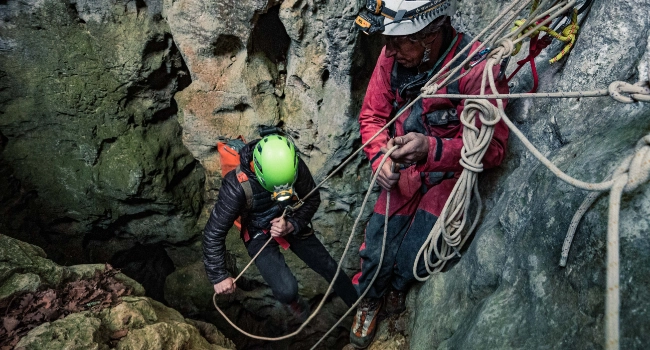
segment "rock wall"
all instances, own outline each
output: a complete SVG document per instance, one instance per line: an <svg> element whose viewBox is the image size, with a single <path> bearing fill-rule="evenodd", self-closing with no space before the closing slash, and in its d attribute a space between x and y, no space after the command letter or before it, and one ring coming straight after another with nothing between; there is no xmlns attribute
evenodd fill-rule
<svg viewBox="0 0 650 350"><path fill-rule="evenodd" d="M503 166L481 178L482 192L487 199L487 211L471 245L458 264L443 274L436 275L412 292L411 313L411 349L487 349L556 348L591 349L604 347L604 312L608 194L603 195L587 214L578 228L566 269L558 266L562 244L571 219L586 194L558 179L535 159L511 133L508 158ZM636 142L650 131L650 108L647 103L621 104L609 98L576 98L559 100L536 99L511 101L506 113L551 161L568 174L585 181L600 182L632 151ZM540 91L572 91L602 89L615 80L634 82L650 80L648 73L650 50L648 13L650 5L647 1L599 1L581 18L582 27L576 44L569 57L551 66L546 61L561 48L554 44L537 60L541 75ZM621 265L621 349L643 349L650 343L648 336L648 259L650 203L650 186L646 184L623 197L620 222ZM473 8L483 9L477 2L463 2L461 21L471 30L481 27L489 17L472 26ZM524 72L512 86L514 92L526 92L532 85L529 72Z"/></svg>
<svg viewBox="0 0 650 350"><path fill-rule="evenodd" d="M190 83L189 73L175 45L168 26L160 14L160 5L138 1L11 1L0 3L0 124L3 151L0 155L1 229L45 248L56 261L65 264L109 260L116 251L132 248L135 243L184 242L201 233L195 227L197 216L201 208L204 173L200 164L180 141L181 127L176 120L177 107L172 95Z"/></svg>
<svg viewBox="0 0 650 350"><path fill-rule="evenodd" d="M192 0L165 2L164 15L192 76L192 84L175 96L179 107L179 120L183 128L183 141L206 170L206 203L200 223L206 221L220 187L221 169L215 143L220 138L232 138L241 135L248 141L256 138L261 127L276 126L282 128L293 140L317 180L321 179L351 153L358 140L357 111L379 49L377 38L361 40L353 27L353 20L359 9L359 4L347 1L293 1L207 2ZM340 256L347 237L340 233L350 231L355 212L367 185L368 167L358 158L345 172L326 185L322 193L323 203L314 220L315 229L336 258ZM275 319L282 324L287 315L273 298L254 266L244 276L233 299L224 298L221 302L229 315L248 328L269 336L284 334L290 325L279 327L272 323L253 323L250 314L259 320ZM176 271L167 278L165 298L178 309L197 314L224 325L210 304L211 289L203 271L200 247L196 246L177 250L184 258ZM327 286L326 282L291 253L285 255L299 282L300 293L316 304ZM343 302L327 303L323 316L298 337L292 346L307 346L315 334L324 334L326 324L334 324L334 317L345 312ZM237 233L233 231L227 242L232 258L232 272L240 271L249 259ZM358 259L354 247L344 265L349 275L356 269ZM234 332L227 335L241 344L249 344L249 340ZM187 293L183 287L188 284L201 285L197 290ZM347 331L343 326L337 334L346 337Z"/></svg>

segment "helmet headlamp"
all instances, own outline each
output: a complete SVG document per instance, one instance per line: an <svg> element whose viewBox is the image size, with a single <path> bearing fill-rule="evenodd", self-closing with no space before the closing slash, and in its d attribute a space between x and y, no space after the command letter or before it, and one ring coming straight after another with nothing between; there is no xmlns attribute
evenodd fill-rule
<svg viewBox="0 0 650 350"><path fill-rule="evenodd" d="M356 19L355 24L360 30L366 34L373 34L378 32L388 35L409 35L417 32L437 18L445 15L450 16L455 12L456 4L457 0L367 0L365 7Z"/></svg>
<svg viewBox="0 0 650 350"><path fill-rule="evenodd" d="M274 201L278 201L280 202L285 201L290 199L294 196L294 192L293 187L289 185L284 185L286 186L275 186L274 190L272 193L272 198Z"/></svg>

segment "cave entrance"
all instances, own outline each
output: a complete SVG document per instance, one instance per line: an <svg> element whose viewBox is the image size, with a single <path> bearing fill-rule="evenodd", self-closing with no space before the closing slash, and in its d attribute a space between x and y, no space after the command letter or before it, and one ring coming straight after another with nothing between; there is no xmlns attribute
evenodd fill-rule
<svg viewBox="0 0 650 350"><path fill-rule="evenodd" d="M157 301L167 304L164 298L164 286L167 276L174 271L175 267L162 244L137 244L132 248L115 253L110 260L111 265L121 270L121 272L139 282L145 289L146 295Z"/></svg>
<svg viewBox="0 0 650 350"><path fill-rule="evenodd" d="M260 15L253 30L251 40L251 45L249 50L250 54L262 52L274 63L278 63L286 60L291 40L287 33L285 28L279 17L280 5L271 8L265 13Z"/></svg>

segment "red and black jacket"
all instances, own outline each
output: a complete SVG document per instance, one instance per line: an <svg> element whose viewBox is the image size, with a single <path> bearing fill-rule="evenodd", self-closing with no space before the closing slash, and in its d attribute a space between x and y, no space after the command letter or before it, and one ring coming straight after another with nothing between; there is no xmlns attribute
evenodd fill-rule
<svg viewBox="0 0 650 350"><path fill-rule="evenodd" d="M420 132L429 138L429 153L427 159L417 164L416 170L423 173L456 173L464 170L460 164L463 126L458 120L464 108L465 100L453 100L446 98L429 98L422 99L402 114L391 129L384 131L363 150L371 161L373 172L376 171L382 155L380 148L385 146L390 138L407 134L409 132ZM366 142L403 108L417 96L421 87L435 72L430 72L423 78L409 72L395 62L393 57L385 57L385 47L378 60L370 81L359 116L360 130L362 142ZM502 120L495 126L493 139L482 161L485 169L499 165L504 158L509 130ZM457 82L439 90L437 94L455 93L480 95L482 73L486 64L484 60ZM442 67L472 39L459 32L446 56L438 67ZM508 93L508 87L506 81L498 81L497 87L499 93ZM476 42L464 57L475 50L481 43ZM494 70L494 77L499 74L499 65ZM487 86L485 93L489 95L493 91ZM463 67L456 76L466 73ZM462 58L453 64L462 63ZM495 106L497 101L490 100Z"/></svg>

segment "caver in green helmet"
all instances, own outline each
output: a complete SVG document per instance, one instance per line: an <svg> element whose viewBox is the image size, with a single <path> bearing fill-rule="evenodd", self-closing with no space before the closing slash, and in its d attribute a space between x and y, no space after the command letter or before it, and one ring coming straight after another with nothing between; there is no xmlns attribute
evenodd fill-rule
<svg viewBox="0 0 650 350"><path fill-rule="evenodd" d="M273 199L281 201L289 199L293 196L293 185L297 176L298 162L298 157L294 145L285 137L278 135L268 135L258 142L253 151L253 160L255 173L260 184L267 190L273 193Z"/></svg>

